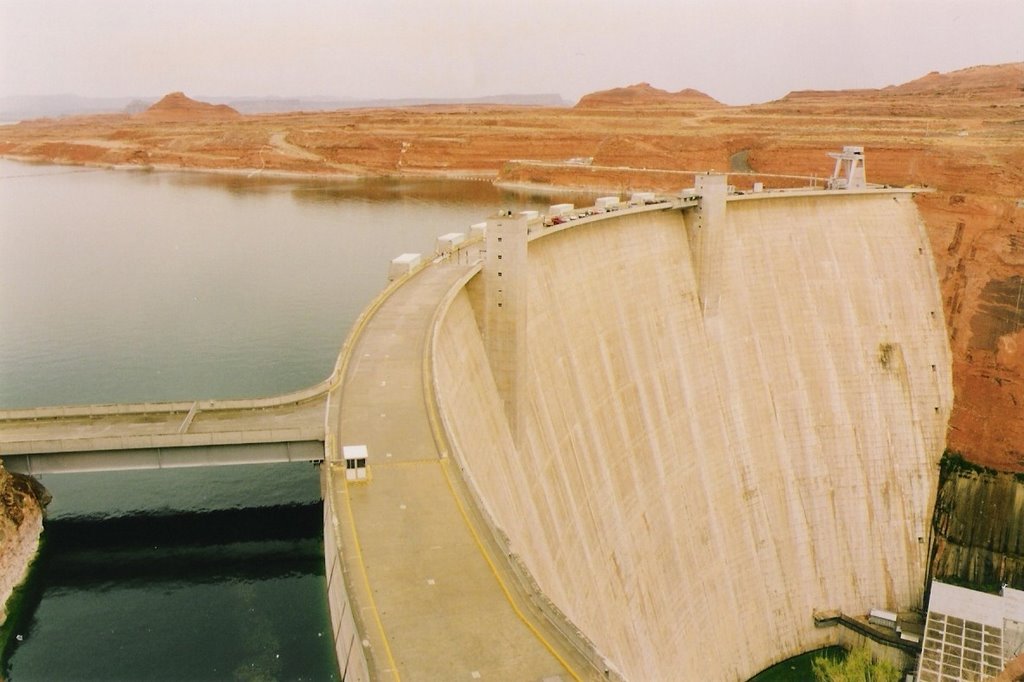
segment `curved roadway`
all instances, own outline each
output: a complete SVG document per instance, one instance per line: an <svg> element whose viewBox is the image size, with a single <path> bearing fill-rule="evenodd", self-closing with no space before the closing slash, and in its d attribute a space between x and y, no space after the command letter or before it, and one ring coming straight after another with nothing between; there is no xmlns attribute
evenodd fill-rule
<svg viewBox="0 0 1024 682"><path fill-rule="evenodd" d="M335 451L357 443L368 447L369 482L346 484L344 463L331 466L332 485L326 486L338 516L345 573L371 676L378 679L467 680L479 679L570 680L593 674L542 620L531 615L502 558L496 556L471 504L467 500L456 466L436 443L433 408L424 397L426 351L435 314L447 293L475 272L475 266L440 262L424 268L382 302L353 342L343 383L331 400L341 399Z"/></svg>

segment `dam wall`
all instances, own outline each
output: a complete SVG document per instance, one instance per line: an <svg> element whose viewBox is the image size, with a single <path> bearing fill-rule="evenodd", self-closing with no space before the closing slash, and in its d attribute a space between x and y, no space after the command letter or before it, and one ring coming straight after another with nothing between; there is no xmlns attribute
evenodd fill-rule
<svg viewBox="0 0 1024 682"><path fill-rule="evenodd" d="M614 672L629 680L745 679L781 659L837 641L836 628L815 629L813 612L830 610L860 615L875 607L902 610L921 606L929 553L929 530L952 395L950 361L936 276L924 229L909 193L893 192L730 196L715 239L721 252L696 258L699 225L693 211L671 209L610 217L535 238L529 242L525 394L514 440L486 353L484 285L478 276L455 296L436 335L433 360L438 403L453 450L490 519L551 601L587 636ZM715 262L714 282L717 304L702 311L697 261Z"/></svg>

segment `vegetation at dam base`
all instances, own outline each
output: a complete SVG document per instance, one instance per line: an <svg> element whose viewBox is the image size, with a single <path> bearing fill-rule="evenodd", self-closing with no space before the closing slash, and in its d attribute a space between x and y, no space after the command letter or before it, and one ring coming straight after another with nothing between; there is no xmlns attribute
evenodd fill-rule
<svg viewBox="0 0 1024 682"><path fill-rule="evenodd" d="M959 453L947 449L941 461L939 487L933 519L933 542L930 577L949 583L989 592L998 592L1003 584L1018 589L1024 588L1024 476L1008 472L1001 472L969 462Z"/></svg>
<svg viewBox="0 0 1024 682"><path fill-rule="evenodd" d="M838 660L830 656L820 655L814 657L812 667L815 681L824 682L898 682L901 676L900 670L891 662L874 658L868 648L860 647L848 652L846 656Z"/></svg>
<svg viewBox="0 0 1024 682"><path fill-rule="evenodd" d="M849 651L841 646L831 646L823 649L808 652L781 662L763 671L748 681L751 682L790 682L794 680L814 680L821 682L897 682L900 678L901 673L893 664L887 661L873 659L870 650L864 647L855 648Z"/></svg>

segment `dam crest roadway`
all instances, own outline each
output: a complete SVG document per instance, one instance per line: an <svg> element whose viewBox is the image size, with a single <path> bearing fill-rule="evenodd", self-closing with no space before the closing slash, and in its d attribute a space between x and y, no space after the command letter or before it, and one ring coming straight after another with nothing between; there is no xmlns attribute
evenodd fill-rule
<svg viewBox="0 0 1024 682"><path fill-rule="evenodd" d="M324 462L325 559L335 646L344 680L437 679L744 679L789 656L835 642L836 630L815 628L814 611L864 613L878 605L905 610L922 602L928 551L928 529L952 396L950 360L933 260L909 190L869 187L860 180L842 188L733 192L724 176L708 175L675 197L636 194L628 203L605 197L588 209L559 205L546 215L501 213L466 234L444 235L433 258L396 257L389 284L355 322L330 377L306 390L270 399L10 410L0 413L0 454L9 470L34 473L303 460ZM363 446L365 461L343 457Z"/></svg>

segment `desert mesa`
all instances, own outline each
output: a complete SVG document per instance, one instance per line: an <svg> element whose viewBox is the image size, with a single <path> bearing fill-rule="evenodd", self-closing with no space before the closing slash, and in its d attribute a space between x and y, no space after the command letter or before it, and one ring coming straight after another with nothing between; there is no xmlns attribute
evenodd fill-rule
<svg viewBox="0 0 1024 682"><path fill-rule="evenodd" d="M589 94L571 107L468 104L244 115L225 105L207 104L173 92L141 112L30 120L0 127L0 155L13 159L114 167L297 175L335 179L393 175L470 176L510 185L617 190L674 190L693 185L693 174L710 170L730 173L730 182L741 189L757 181L768 187L792 186L828 177L833 162L823 153L850 144L865 147L868 177L873 183L933 188L914 197L925 224L940 283L944 315L953 356L954 401L946 446L976 464L1005 471L1024 472L1024 62L929 74L905 84L879 89L793 92L774 102L730 107L695 89L670 93L645 83Z"/></svg>

